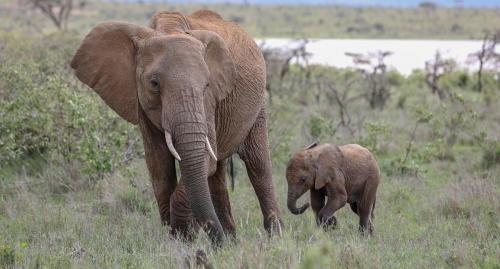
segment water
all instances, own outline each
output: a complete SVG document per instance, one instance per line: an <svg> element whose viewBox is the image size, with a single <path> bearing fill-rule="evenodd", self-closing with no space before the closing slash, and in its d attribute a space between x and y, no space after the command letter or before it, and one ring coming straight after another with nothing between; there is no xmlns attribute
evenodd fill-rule
<svg viewBox="0 0 500 269"><path fill-rule="evenodd" d="M479 51L482 45L482 41L458 40L448 41L438 40L393 40L389 39L385 40L349 39L311 39L306 46L306 51L311 53L309 63L326 65L338 67L353 67L354 65L351 57L345 56L345 52L366 54L370 52L385 51L389 51L393 53L392 55L387 57L385 62L390 69L394 69L403 74L408 75L415 69L424 69L426 61L433 60L437 51L440 52L443 58L451 58L457 62L457 68L473 71L478 69L478 64L470 60L469 54ZM297 47L301 42L288 39L273 39L265 39L265 47L272 48L290 48ZM256 40L258 44L262 44L263 40ZM497 46L497 53L500 51ZM495 68L492 65L488 68Z"/></svg>

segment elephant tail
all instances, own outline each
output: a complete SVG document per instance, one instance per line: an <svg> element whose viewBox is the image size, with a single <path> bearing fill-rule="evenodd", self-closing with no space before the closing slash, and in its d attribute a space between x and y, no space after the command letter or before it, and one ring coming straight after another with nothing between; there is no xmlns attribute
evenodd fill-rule
<svg viewBox="0 0 500 269"><path fill-rule="evenodd" d="M375 196L374 200L371 212L371 218L373 221L374 217L374 213L376 202L376 198Z"/></svg>
<svg viewBox="0 0 500 269"><path fill-rule="evenodd" d="M229 171L231 179L231 189L234 193L235 183L235 173L233 160L233 156L231 154L231 157L229 159Z"/></svg>

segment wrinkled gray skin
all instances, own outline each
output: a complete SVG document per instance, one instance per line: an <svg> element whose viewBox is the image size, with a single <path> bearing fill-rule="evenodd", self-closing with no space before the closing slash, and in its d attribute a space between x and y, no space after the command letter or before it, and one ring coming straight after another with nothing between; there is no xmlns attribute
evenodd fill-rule
<svg viewBox="0 0 500 269"><path fill-rule="evenodd" d="M348 202L353 212L359 216L360 231L372 233L374 228L372 222L378 185L380 181L380 174L377 162L368 149L356 144L351 144L340 146L314 143L303 150L294 154L287 167L286 175L288 186L288 208L294 215L302 214L309 207L308 203L298 208L296 204L298 198L309 190L310 192L311 206L315 214L317 224L327 226L336 225L336 219L333 214Z"/></svg>
<svg viewBox="0 0 500 269"><path fill-rule="evenodd" d="M154 15L150 28L123 22L106 22L95 26L82 42L71 63L77 77L98 93L105 102L123 118L140 127L144 143L145 155L162 221L169 224L170 198L177 185L175 158L179 161L181 176L193 214L199 224L205 228L214 242L222 242L225 233L234 233L234 221L231 214L224 173L215 173L225 167L225 160L234 153L238 153L245 163L249 177L258 197L264 217L264 226L269 231L281 232L281 221L271 177L271 164L267 142L267 117L265 111L265 64L261 53L252 38L235 24L224 20L214 12L203 10L188 16L179 13L161 12Z"/></svg>

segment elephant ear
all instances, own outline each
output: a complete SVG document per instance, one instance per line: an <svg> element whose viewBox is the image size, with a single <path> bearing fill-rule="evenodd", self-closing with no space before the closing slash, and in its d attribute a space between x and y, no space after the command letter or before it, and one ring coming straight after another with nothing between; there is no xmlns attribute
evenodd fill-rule
<svg viewBox="0 0 500 269"><path fill-rule="evenodd" d="M104 22L94 27L82 42L71 62L71 66L75 71L75 75L84 83L96 91L105 102L109 106L124 119L134 124L138 123L138 109L135 56L136 54L136 44L139 40L147 38L153 33L152 29L123 22Z"/></svg>
<svg viewBox="0 0 500 269"><path fill-rule="evenodd" d="M340 181L343 185L344 177L342 170L343 162L344 157L342 152L338 146L328 145L326 148L317 153L315 164L316 169L315 184L315 189L319 189L323 188L326 184L333 180Z"/></svg>
<svg viewBox="0 0 500 269"><path fill-rule="evenodd" d="M190 30L186 32L201 41L205 46L205 61L208 67L210 74L210 82L209 87L216 101L221 101L232 92L235 87L235 66L225 42L219 35L212 31L202 30Z"/></svg>

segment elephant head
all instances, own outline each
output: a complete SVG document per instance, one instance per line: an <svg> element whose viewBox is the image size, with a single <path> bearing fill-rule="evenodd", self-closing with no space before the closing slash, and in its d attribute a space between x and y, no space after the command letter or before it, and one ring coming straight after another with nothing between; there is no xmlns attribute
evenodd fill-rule
<svg viewBox="0 0 500 269"><path fill-rule="evenodd" d="M209 128L213 128L213 123L208 122L207 117L212 119L216 103L226 97L234 88L234 65L223 39L214 32L202 30L194 30L168 35L149 28L122 22L106 22L95 26L85 38L73 58L71 65L79 79L97 92L102 99L118 114L127 121L136 124L141 120L139 115L145 115L156 129L164 133L165 142L172 155L180 162L181 173L186 183L186 190L196 219L201 223L210 226L216 234L223 235L211 201L207 183L208 163L209 158L217 158L208 138Z"/></svg>
<svg viewBox="0 0 500 269"><path fill-rule="evenodd" d="M343 156L339 147L328 144L319 145L314 143L299 152L294 154L288 164L286 172L286 177L288 185L288 190L287 205L289 210L295 215L302 214L309 206L309 202L298 208L297 209L296 203L299 198L308 190L312 188L318 190L324 187L331 180L341 175L341 169L343 160Z"/></svg>

